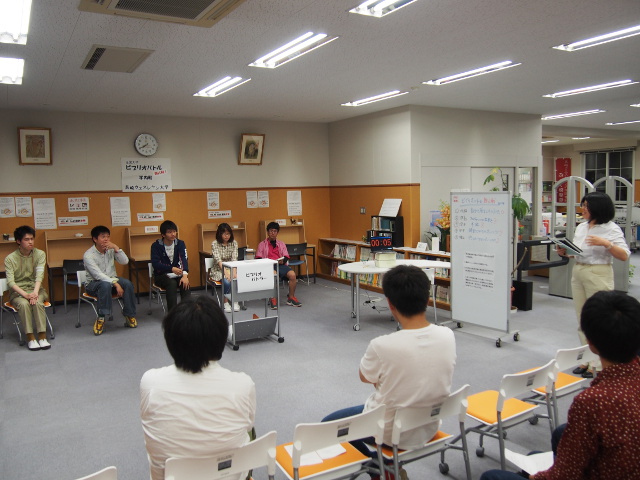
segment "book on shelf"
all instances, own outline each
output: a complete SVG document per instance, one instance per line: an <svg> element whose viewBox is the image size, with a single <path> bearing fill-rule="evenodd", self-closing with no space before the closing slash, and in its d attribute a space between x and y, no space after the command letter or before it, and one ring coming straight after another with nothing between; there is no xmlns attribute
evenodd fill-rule
<svg viewBox="0 0 640 480"><path fill-rule="evenodd" d="M355 245L347 245L346 248L345 256L344 258L348 260L355 261L356 259L356 250L357 250Z"/></svg>
<svg viewBox="0 0 640 480"><path fill-rule="evenodd" d="M437 285L435 289L435 300L441 302L446 303L450 303L450 299L449 286Z"/></svg>
<svg viewBox="0 0 640 480"><path fill-rule="evenodd" d="M371 259L371 249L367 247L361 247L360 250L360 260L361 262L368 261Z"/></svg>

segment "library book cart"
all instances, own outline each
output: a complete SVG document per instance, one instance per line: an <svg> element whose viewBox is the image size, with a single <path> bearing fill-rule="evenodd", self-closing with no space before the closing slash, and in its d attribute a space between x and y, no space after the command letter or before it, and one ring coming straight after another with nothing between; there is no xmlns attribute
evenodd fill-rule
<svg viewBox="0 0 640 480"><path fill-rule="evenodd" d="M228 343L236 352L239 348L238 342L262 338L275 337L279 343L283 343L285 338L280 335L279 308L280 304L277 271L273 270L276 260L265 259L223 262L223 268L233 271L230 294L223 294L232 303L264 299L264 316L260 317L254 313L251 319L237 320L235 309L231 309L231 319ZM278 300L274 315L269 315L268 299L276 297Z"/></svg>

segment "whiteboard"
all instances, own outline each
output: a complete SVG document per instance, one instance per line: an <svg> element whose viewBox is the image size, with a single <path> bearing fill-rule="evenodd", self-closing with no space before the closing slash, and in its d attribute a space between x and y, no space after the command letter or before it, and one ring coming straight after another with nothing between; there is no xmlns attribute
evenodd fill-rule
<svg viewBox="0 0 640 480"><path fill-rule="evenodd" d="M511 192L451 192L451 258L452 318L457 321L500 330L508 332L508 321L510 309L510 290L511 286L510 271L511 254L510 249L512 235L511 228Z"/></svg>

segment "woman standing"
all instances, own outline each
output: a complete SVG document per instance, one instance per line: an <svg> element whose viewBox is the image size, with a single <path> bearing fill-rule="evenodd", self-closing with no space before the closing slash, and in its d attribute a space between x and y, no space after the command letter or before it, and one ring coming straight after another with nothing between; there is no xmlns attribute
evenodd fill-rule
<svg viewBox="0 0 640 480"><path fill-rule="evenodd" d="M216 240L212 242L212 246L213 266L211 270L211 278L215 281L222 281L224 294L229 294L231 290L230 273L228 270L223 273L222 262L237 261L238 257L238 246L234 238L233 232L229 224L225 223L221 223L218 227L216 233ZM231 307L228 299L224 297L224 312L231 313ZM238 302L234 302L234 311L239 311L240 309Z"/></svg>
<svg viewBox="0 0 640 480"><path fill-rule="evenodd" d="M582 254L576 258L571 281L574 304L578 320L586 300L598 291L610 291L614 289L614 276L612 264L613 258L623 261L627 260L630 254L630 250L625 240L623 232L617 224L611 221L615 216L615 208L611 199L607 194L600 192L592 192L585 195L581 201L582 215L585 221L577 226L573 242L578 247L583 250ZM593 374L585 364L575 368L574 373L579 374L586 378L592 378ZM584 335L578 328L579 339L583 345L588 344ZM566 257L566 250L558 248L558 254Z"/></svg>

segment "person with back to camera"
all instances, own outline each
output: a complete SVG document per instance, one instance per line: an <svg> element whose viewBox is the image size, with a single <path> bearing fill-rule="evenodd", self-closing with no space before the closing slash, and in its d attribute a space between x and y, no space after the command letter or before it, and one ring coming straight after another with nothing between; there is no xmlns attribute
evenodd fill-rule
<svg viewBox="0 0 640 480"><path fill-rule="evenodd" d="M83 262L85 267L87 281L85 287L87 293L98 298L97 312L98 316L93 328L93 333L97 336L103 333L104 322L105 316L111 315L112 309L112 291L115 290L115 294L123 299L124 306L123 311L125 318L125 327L132 328L137 328L135 294L133 284L127 279L118 276L115 267L115 261L123 265L128 264L128 257L121 248L111 242L109 229L105 226L100 225L93 228L91 234L94 245L83 254Z"/></svg>
<svg viewBox="0 0 640 480"><path fill-rule="evenodd" d="M615 216L615 208L611 199L607 194L600 192L592 192L585 195L581 201L582 215L585 221L576 227L573 243L583 251L582 255L576 257L576 263L573 267L571 283L573 299L577 317L579 321L582 308L586 300L598 291L610 291L614 289L614 276L612 262L614 258L625 262L630 254L630 250L625 240L624 235L620 227L612 221ZM593 378L593 369L598 369L599 365L581 365L574 370L574 374L581 374L586 378ZM586 345L586 339L580 328L578 328L579 337L582 345ZM560 256L567 256L566 249L558 248L557 251Z"/></svg>
<svg viewBox="0 0 640 480"><path fill-rule="evenodd" d="M384 443L390 446L394 417L397 409L407 407L428 407L443 400L449 395L456 358L455 338L451 329L432 324L426 319L426 310L429 297L430 283L424 271L414 266L398 265L384 274L382 283L383 291L394 319L402 326L401 330L375 338L370 342L360 362L359 375L361 382L372 384L375 389L364 405L343 409L329 415L321 421L330 421L355 415L372 410L382 404L386 405L385 418ZM435 422L402 434L399 445L400 449L414 449L422 446L434 436L438 429L440 422ZM366 445L374 443L374 438L353 442L353 446L366 455L371 455ZM406 478L406 472L401 470L402 478Z"/></svg>
<svg viewBox="0 0 640 480"><path fill-rule="evenodd" d="M175 223L169 220L165 220L160 226L160 231L162 238L153 243L151 247L151 260L154 272L154 281L156 285L166 290L167 310L169 311L174 308L177 303L178 290L180 292L181 302L187 300L191 295L188 273L189 269L187 251L185 242L177 238L177 227Z"/></svg>
<svg viewBox="0 0 640 480"><path fill-rule="evenodd" d="M227 339L228 325L226 317L215 301L210 296L199 296L179 304L167 314L163 321L164 336L168 350L174 360L174 365L148 370L143 376L140 383L140 410L146 448L148 455L152 480L164 479L165 462L169 458L203 458L248 444L255 419L256 401L255 384L247 374L228 370L219 364ZM230 480L244 479L246 475L230 477Z"/></svg>
<svg viewBox="0 0 640 480"><path fill-rule="evenodd" d="M278 275L281 280L288 279L289 285L289 292L287 296L287 305L301 307L302 305L295 296L297 280L295 272L288 266L289 255L285 243L277 239L280 228L278 222L271 222L266 226L267 234L267 238L259 243L255 256L255 258L266 258L278 261ZM277 309L277 299L272 297L269 301L271 309Z"/></svg>
<svg viewBox="0 0 640 480"><path fill-rule="evenodd" d="M32 351L48 350L51 346L46 337L46 315L44 303L49 299L45 289L41 288L44 275L46 260L45 252L34 247L35 237L35 231L32 227L25 225L15 229L14 238L19 248L5 258L5 267L7 286L11 291L9 299L11 304L17 311L25 333L28 349ZM37 331L38 339L34 336L34 320Z"/></svg>
<svg viewBox="0 0 640 480"><path fill-rule="evenodd" d="M485 472L480 480L515 480L523 477L538 480L634 480L640 478L640 444L638 440L640 429L640 365L638 354L640 347L640 303L634 298L624 293L615 291L599 291L585 301L581 316L581 327L591 350L600 356L603 368L588 388L575 397L569 409L567 423L557 428L553 435L552 442L555 458L553 466L549 469L532 475L496 470Z"/></svg>
<svg viewBox="0 0 640 480"><path fill-rule="evenodd" d="M222 262L238 261L238 245L234 237L233 231L228 223L221 223L218 227L216 233L216 238L212 243L212 248L213 266L211 270L211 278L215 281L222 281L224 294L229 294L231 291L231 282L230 271L223 272ZM224 296L224 311L231 314L231 307L228 299ZM238 312L240 309L238 302L234 302L233 309Z"/></svg>

